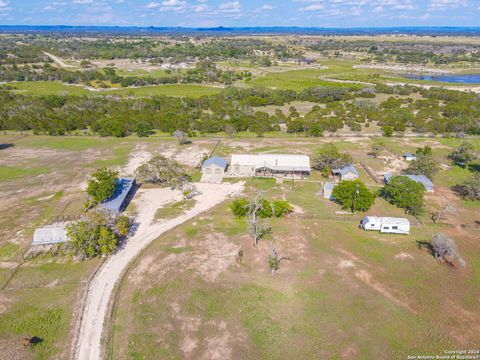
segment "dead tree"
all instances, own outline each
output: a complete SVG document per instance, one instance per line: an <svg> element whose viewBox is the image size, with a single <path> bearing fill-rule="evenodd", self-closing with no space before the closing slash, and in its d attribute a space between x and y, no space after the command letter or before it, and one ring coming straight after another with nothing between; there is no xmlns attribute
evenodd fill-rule
<svg viewBox="0 0 480 360"><path fill-rule="evenodd" d="M277 270L279 269L281 261L286 260L291 260L290 257L286 256L279 256L279 255L276 249L272 244L271 247L272 253L269 257L268 261L270 269L271 269L272 275L275 275Z"/></svg>
<svg viewBox="0 0 480 360"><path fill-rule="evenodd" d="M445 218L445 214L450 210L450 205L446 202L444 202L441 209L438 211L432 213L431 217L433 222L436 224L441 220Z"/></svg>
<svg viewBox="0 0 480 360"><path fill-rule="evenodd" d="M430 244L432 252L436 259L442 261L447 262L452 265L455 258L461 266L465 266L465 261L459 254L454 240L443 234L435 234L432 238Z"/></svg>
<svg viewBox="0 0 480 360"><path fill-rule="evenodd" d="M248 211L248 221L249 233L253 240L253 246L256 248L260 239L272 229L268 220L269 219L263 219L259 217L259 213L263 208L264 204L263 197L259 193L251 203L250 203Z"/></svg>
<svg viewBox="0 0 480 360"><path fill-rule="evenodd" d="M186 133L180 130L176 130L172 135L173 137L177 138L177 140L180 145L184 145L190 143L190 141L189 141Z"/></svg>

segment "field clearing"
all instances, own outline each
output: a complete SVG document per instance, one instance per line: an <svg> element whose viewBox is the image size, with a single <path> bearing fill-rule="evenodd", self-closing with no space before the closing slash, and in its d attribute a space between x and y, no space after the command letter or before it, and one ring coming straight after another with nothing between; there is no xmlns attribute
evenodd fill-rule
<svg viewBox="0 0 480 360"><path fill-rule="evenodd" d="M143 97L150 96L196 97L212 95L219 93L222 88L205 85L185 84L171 84L141 87L137 88L128 88L94 91L89 90L81 86L71 85L67 85L57 81L44 81L26 82L16 82L7 84L15 88L12 92L23 94L40 96L49 95L59 95L86 96L105 96L110 95L133 96Z"/></svg>

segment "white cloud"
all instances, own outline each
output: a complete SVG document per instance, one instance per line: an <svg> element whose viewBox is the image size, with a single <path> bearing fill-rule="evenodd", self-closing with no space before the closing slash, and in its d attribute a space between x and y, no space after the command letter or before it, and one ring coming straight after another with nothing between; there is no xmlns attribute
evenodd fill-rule
<svg viewBox="0 0 480 360"><path fill-rule="evenodd" d="M73 0L73 3L76 4L91 4L95 1L91 0Z"/></svg>
<svg viewBox="0 0 480 360"><path fill-rule="evenodd" d="M241 5L239 1L236 1L232 2L228 2L220 4L219 8L221 12L228 13L239 13L241 10Z"/></svg>
<svg viewBox="0 0 480 360"><path fill-rule="evenodd" d="M9 1L0 0L0 12L6 12L10 10L11 10L11 8L7 6L9 5Z"/></svg>
<svg viewBox="0 0 480 360"><path fill-rule="evenodd" d="M265 4L260 7L254 10L255 13L259 13L266 12L273 10L274 8L273 6L268 4Z"/></svg>
<svg viewBox="0 0 480 360"><path fill-rule="evenodd" d="M193 6L193 10L196 12L205 12L208 8L208 6L203 3L199 3L201 4L195 5Z"/></svg>
<svg viewBox="0 0 480 360"><path fill-rule="evenodd" d="M468 0L431 0L430 2L429 9L435 11L444 11L450 9L455 9L461 7L467 7L468 5Z"/></svg>
<svg viewBox="0 0 480 360"><path fill-rule="evenodd" d="M300 11L310 12L313 11L318 11L324 9L324 5L320 4L313 4L308 6L300 8Z"/></svg>

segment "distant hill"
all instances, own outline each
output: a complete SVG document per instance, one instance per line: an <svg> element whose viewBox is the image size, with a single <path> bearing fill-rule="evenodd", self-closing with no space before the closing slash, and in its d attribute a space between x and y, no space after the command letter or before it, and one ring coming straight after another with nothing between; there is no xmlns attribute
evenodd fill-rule
<svg viewBox="0 0 480 360"><path fill-rule="evenodd" d="M153 35L180 34L237 35L274 34L278 35L285 34L330 35L380 35L384 34L395 35L407 35L452 36L456 35L471 36L480 36L480 27L396 27L374 28L328 28L306 27L241 27L237 28L231 27L199 28L169 27L140 27L98 26L28 25L0 25L0 33L53 33L76 34L121 34L140 35L144 34Z"/></svg>

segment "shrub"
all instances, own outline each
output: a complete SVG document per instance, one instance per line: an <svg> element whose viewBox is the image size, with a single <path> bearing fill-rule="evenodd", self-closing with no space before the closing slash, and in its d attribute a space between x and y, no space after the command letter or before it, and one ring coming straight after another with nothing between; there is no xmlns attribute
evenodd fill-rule
<svg viewBox="0 0 480 360"><path fill-rule="evenodd" d="M229 206L233 213L235 217L241 218L242 217L246 216L248 209L249 204L248 200L244 198L240 198L233 201Z"/></svg>
<svg viewBox="0 0 480 360"><path fill-rule="evenodd" d="M92 174L93 178L88 182L87 190L87 194L93 198L94 202L98 203L109 198L114 194L115 188L115 184L116 178L118 174L117 172L106 168L102 168L97 170Z"/></svg>
<svg viewBox="0 0 480 360"><path fill-rule="evenodd" d="M293 208L292 205L285 200L275 200L272 202L273 212L276 217L280 217L292 212L293 212Z"/></svg>

